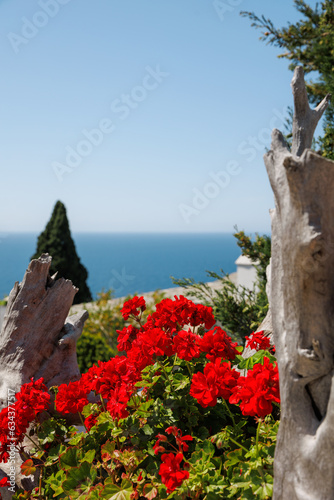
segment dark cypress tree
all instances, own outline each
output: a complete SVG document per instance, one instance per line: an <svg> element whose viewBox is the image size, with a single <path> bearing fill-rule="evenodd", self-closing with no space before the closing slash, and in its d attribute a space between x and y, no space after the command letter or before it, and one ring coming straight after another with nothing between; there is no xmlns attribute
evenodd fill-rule
<svg viewBox="0 0 334 500"><path fill-rule="evenodd" d="M72 281L73 285L80 289L74 297L74 304L92 301L91 293L86 283L88 276L88 272L81 262L77 254L74 242L71 235L65 207L60 201L57 201L51 217L44 230L38 238L36 253L30 258L35 259L39 258L42 253L48 253L52 258L52 262L50 270L51 275L58 271L57 278L63 277Z"/></svg>

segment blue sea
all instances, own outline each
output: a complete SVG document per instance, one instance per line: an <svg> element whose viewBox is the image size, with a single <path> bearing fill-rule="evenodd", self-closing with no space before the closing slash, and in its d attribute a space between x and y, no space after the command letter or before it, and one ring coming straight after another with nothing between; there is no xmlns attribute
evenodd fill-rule
<svg viewBox="0 0 334 500"><path fill-rule="evenodd" d="M213 271L219 273L221 269L228 273L236 271L235 261L240 254L240 250L233 235L225 233L215 234L120 234L72 233L78 255L89 273L88 284L94 298L103 290L114 289L114 297L122 297L128 294L141 293L175 286L171 280L171 276L178 278L193 278L197 281L213 281L206 275L206 270ZM0 299L8 294L16 281L21 281L31 257L35 252L38 234L29 234L0 233Z"/></svg>

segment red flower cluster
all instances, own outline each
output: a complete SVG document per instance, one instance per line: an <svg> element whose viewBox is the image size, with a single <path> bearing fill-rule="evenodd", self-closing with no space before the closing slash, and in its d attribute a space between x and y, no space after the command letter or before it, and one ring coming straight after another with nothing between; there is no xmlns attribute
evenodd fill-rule
<svg viewBox="0 0 334 500"><path fill-rule="evenodd" d="M162 462L160 466L159 473L161 477L162 482L166 485L167 489L167 493L170 493L180 486L184 480L189 478L189 472L181 469L180 465L184 457L182 453L177 453L175 456L172 452L167 454L163 454L161 458Z"/></svg>
<svg viewBox="0 0 334 500"><path fill-rule="evenodd" d="M125 418L128 414L126 407L128 402L135 390L134 385L140 378L140 373L133 363L129 359L124 356L117 356L106 362L99 362L98 366L94 365L83 375L79 381L60 385L56 400L56 409L63 413L74 413L81 412L84 406L88 404L88 395L92 390L96 394L100 394L104 400L106 400L107 409L114 418ZM95 418L88 417L87 423L90 427L96 423L96 415Z"/></svg>
<svg viewBox="0 0 334 500"><path fill-rule="evenodd" d="M199 343L199 346L202 352L206 352L207 353L206 357L213 362L218 358L226 359L232 361L238 353L237 348L236 350L237 343L233 343L227 333L219 327L215 327L214 329L209 331L205 333L202 339Z"/></svg>
<svg viewBox="0 0 334 500"><path fill-rule="evenodd" d="M187 331L182 330L174 336L173 341L174 350L179 358L184 360L189 361L200 356L201 351L199 346L201 339L200 335L194 334L190 329Z"/></svg>
<svg viewBox="0 0 334 500"><path fill-rule="evenodd" d="M126 351L128 359L134 364L139 371L153 363L158 356L171 356L176 353L182 359L189 360L200 356L201 350L199 346L201 338L189 330L187 331L181 330L185 325L196 326L203 325L207 328L212 327L215 322L212 312L212 308L196 304L182 296L175 296L174 300L168 298L161 301L156 307L156 312L149 316L145 324L137 328L131 325L118 331L118 351ZM122 310L128 319L130 313L139 315L138 308L141 303L136 297L130 301L126 302Z"/></svg>
<svg viewBox="0 0 334 500"><path fill-rule="evenodd" d="M163 328L172 333L181 329L185 326L188 325L195 327L200 325L204 325L206 329L211 328L215 323L211 307L204 306L200 304L195 304L190 300L181 295L180 297L175 296L175 300L167 298L161 301L156 307L156 312L151 315L148 319L148 323L152 323L157 327Z"/></svg>
<svg viewBox="0 0 334 500"><path fill-rule="evenodd" d="M118 334L118 343L117 347L118 351L122 352L123 351L129 351L131 348L132 343L135 339L139 331L139 330L132 325L128 325L130 326L125 327L121 330L116 330Z"/></svg>
<svg viewBox="0 0 334 500"><path fill-rule="evenodd" d="M25 434L31 422L33 422L40 413L49 408L50 400L50 396L42 378L36 381L31 378L31 382L22 385L20 392L15 395L16 399L15 403L3 409L0 414L0 461L7 462L9 455L9 448L12 443L16 445L22 443Z"/></svg>
<svg viewBox="0 0 334 500"><path fill-rule="evenodd" d="M246 347L250 347L251 349L255 349L256 351L263 350L269 350L270 348L270 339L266 336L265 336L263 331L258 331L260 332L252 332L251 336L250 337L246 336L245 339L247 340L246 345Z"/></svg>
<svg viewBox="0 0 334 500"><path fill-rule="evenodd" d="M221 363L221 359L217 358L215 361L207 364L204 369L204 373L198 372L193 375L190 391L190 395L194 397L202 407L215 406L217 403L217 398L220 397L228 399L237 383L240 374L232 368L230 362L225 362Z"/></svg>
<svg viewBox="0 0 334 500"><path fill-rule="evenodd" d="M137 317L139 316L141 310L141 312L142 312L146 310L146 304L144 299L145 298L136 296L131 299L125 302L121 311L122 314L124 319L127 320L131 315Z"/></svg>
<svg viewBox="0 0 334 500"><path fill-rule="evenodd" d="M160 466L159 472L162 482L167 486L167 493L170 493L180 486L185 479L189 478L189 473L187 470L181 469L181 463L184 458L183 455L183 451L188 451L189 447L186 441L192 441L193 439L191 435L182 436L182 431L175 426L170 426L165 431L166 433L175 437L178 450L172 445L177 453L164 453L166 451L165 447L168 443L168 437L162 434L157 435L158 440L154 446L155 454L162 452L161 458L162 462ZM164 446L161 446L160 442L164 443Z"/></svg>
<svg viewBox="0 0 334 500"><path fill-rule="evenodd" d="M85 405L89 404L87 397L87 389L86 391L79 380L74 382L69 382L69 384L60 384L58 392L56 398L56 408L58 412L65 413L74 413L81 412Z"/></svg>
<svg viewBox="0 0 334 500"><path fill-rule="evenodd" d="M243 415L248 415L253 416L264 417L272 412L272 401L280 403L279 390L279 381L277 363L274 366L267 357L264 357L264 364L255 364L252 370L249 370L246 377L240 377L238 383L229 399L230 403L237 404L240 400L240 408Z"/></svg>
<svg viewBox="0 0 334 500"><path fill-rule="evenodd" d="M145 324L138 332L136 336L131 343L129 349L125 344L124 346L127 353L127 358L139 372L148 365L153 364L156 357L159 356L169 356L173 355L173 345L171 333L167 333L160 328L155 327L150 324Z"/></svg>

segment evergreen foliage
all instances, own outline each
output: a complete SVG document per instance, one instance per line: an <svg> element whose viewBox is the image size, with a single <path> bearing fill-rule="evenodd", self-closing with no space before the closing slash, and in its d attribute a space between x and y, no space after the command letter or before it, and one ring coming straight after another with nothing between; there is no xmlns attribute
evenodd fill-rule
<svg viewBox="0 0 334 500"><path fill-rule="evenodd" d="M256 330L265 317L269 306L266 291L266 269L270 259L271 253L271 238L265 235L261 236L257 234L254 241L242 231L233 233L237 240L237 244L241 249L243 255L247 255L253 262L256 262L257 278L257 286L250 290L244 287L238 287L222 269L220 275L214 272L206 271L209 277L221 281L222 286L220 290L214 290L205 283L201 282L197 283L191 278L176 279L172 278L174 283L187 289L188 296L198 299L203 304L212 307L215 318L222 325L223 329L229 333L233 339L244 344L245 336L249 336L252 331Z"/></svg>
<svg viewBox="0 0 334 500"><path fill-rule="evenodd" d="M44 230L38 238L36 252L30 259L38 259L42 253L48 253L52 258L50 273L52 275L58 271L57 279L62 277L71 280L74 286L80 289L74 297L74 304L92 301L91 293L87 285L88 272L81 262L77 254L74 242L71 235L65 207L60 201L57 201L51 217Z"/></svg>
<svg viewBox="0 0 334 500"><path fill-rule="evenodd" d="M250 12L240 12L244 17L248 17L252 22L252 26L263 30L260 39L285 51L277 57L289 59L291 62L289 69L293 70L298 65L302 65L306 74L311 74L316 80L308 80L307 89L311 103L318 104L328 93L334 95L334 0L327 0L317 3L313 10L304 0L294 0L295 7L302 14L303 18L294 24L278 29L273 25L272 21L263 16L259 17ZM327 158L334 159L334 100L325 112L323 126L324 135L318 138L316 144L320 149L320 153Z"/></svg>

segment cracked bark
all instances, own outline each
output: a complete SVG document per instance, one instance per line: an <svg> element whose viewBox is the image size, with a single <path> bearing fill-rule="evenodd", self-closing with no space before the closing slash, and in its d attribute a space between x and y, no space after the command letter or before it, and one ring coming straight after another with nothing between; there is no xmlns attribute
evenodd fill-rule
<svg viewBox="0 0 334 500"><path fill-rule="evenodd" d="M10 294L0 335L0 410L7 405L7 395L8 389L18 392L23 384L29 382L32 376L36 380L43 376L45 384L49 387L78 380L80 376L76 353L76 342L81 334L84 323L88 316L88 311L83 311L68 318L68 314L77 290L71 281L48 276L52 258L47 254L43 254L40 258L31 261L21 284L16 283ZM34 479L21 477L20 472L21 461L17 458L16 465L16 472L17 484L30 489ZM9 473L9 464L0 464L0 479ZM11 498L12 494L5 488L0 488L4 500Z"/></svg>
<svg viewBox="0 0 334 500"><path fill-rule="evenodd" d="M332 306L334 297L334 195L334 162L320 156L310 150L315 128L331 97L326 97L315 110L311 110L307 98L302 67L295 69L292 85L295 107L293 126L293 144L290 152L280 131L273 130L271 150L263 157L275 199L275 209L271 211L272 225L272 245L270 295L273 333L280 376L281 417L274 463L274 500L334 500L334 387L333 381L334 330Z"/></svg>

